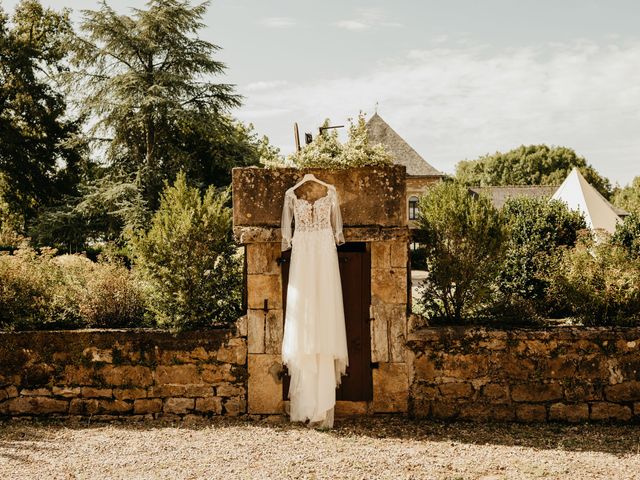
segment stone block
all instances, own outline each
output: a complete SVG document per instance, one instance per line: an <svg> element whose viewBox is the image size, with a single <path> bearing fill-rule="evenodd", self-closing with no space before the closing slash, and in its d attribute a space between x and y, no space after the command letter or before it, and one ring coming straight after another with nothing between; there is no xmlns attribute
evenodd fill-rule
<svg viewBox="0 0 640 480"><path fill-rule="evenodd" d="M236 379L232 372L232 367L228 364L219 364L217 365L203 365L201 375L203 383L215 384L225 381L235 381Z"/></svg>
<svg viewBox="0 0 640 480"><path fill-rule="evenodd" d="M251 243L246 245L247 265L247 274L280 274L281 269L276 260L282 255L280 242L262 242L260 243Z"/></svg>
<svg viewBox="0 0 640 480"><path fill-rule="evenodd" d="M282 398L282 381L281 377L282 367L280 355L264 354L248 354L248 409L249 413L262 414L277 414L282 413L283 409Z"/></svg>
<svg viewBox="0 0 640 480"><path fill-rule="evenodd" d="M281 350L284 330L283 323L283 310L277 309L279 310L269 310L266 315L265 324L265 353L270 354L281 354Z"/></svg>
<svg viewBox="0 0 640 480"><path fill-rule="evenodd" d="M335 416L350 416L367 415L369 412L369 406L368 402L364 401L336 401L335 409L334 412Z"/></svg>
<svg viewBox="0 0 640 480"><path fill-rule="evenodd" d="M245 365L247 356L247 348L246 344L243 339L242 341L234 344L229 343L228 345L222 347L218 350L216 358L220 362L232 363L239 365Z"/></svg>
<svg viewBox="0 0 640 480"><path fill-rule="evenodd" d="M242 316L237 319L236 324L237 333L238 335L246 337L248 333L248 318L246 314Z"/></svg>
<svg viewBox="0 0 640 480"><path fill-rule="evenodd" d="M216 395L221 397L225 397L242 396L246 393L244 387L240 385L223 384L216 387Z"/></svg>
<svg viewBox="0 0 640 480"><path fill-rule="evenodd" d="M476 354L449 354L444 357L443 362L443 372L444 376L461 379L472 379L484 376L489 372L489 360L486 355Z"/></svg>
<svg viewBox="0 0 640 480"><path fill-rule="evenodd" d="M232 397L224 400L223 406L225 414L229 416L237 416L246 413L246 402L243 398L237 397Z"/></svg>
<svg viewBox="0 0 640 480"><path fill-rule="evenodd" d="M481 394L482 398L486 401L491 404L503 404L509 402L509 396L508 387L506 386L493 383L489 383L482 387Z"/></svg>
<svg viewBox="0 0 640 480"><path fill-rule="evenodd" d="M147 394L147 398L158 398L177 397L184 396L186 389L186 385L182 384L163 384L154 386L148 389Z"/></svg>
<svg viewBox="0 0 640 480"><path fill-rule="evenodd" d="M262 310L248 310L247 315L247 335L248 353L265 353L265 312Z"/></svg>
<svg viewBox="0 0 640 480"><path fill-rule="evenodd" d="M382 327L386 324L385 330L388 353L388 357L384 357L384 349L380 350L382 358L373 361L405 362L407 326L406 304L380 304L371 306L371 313L376 324L372 328ZM374 345L378 346L379 342L384 341L384 336L378 340L372 335L374 340Z"/></svg>
<svg viewBox="0 0 640 480"><path fill-rule="evenodd" d="M520 384L512 387L511 392L512 400L518 402L541 402L558 400L562 399L563 390L561 384L541 384Z"/></svg>
<svg viewBox="0 0 640 480"><path fill-rule="evenodd" d="M390 251L392 242L386 241L379 241L377 242L373 242L370 244L371 252L371 267L376 268L389 269L391 265Z"/></svg>
<svg viewBox="0 0 640 480"><path fill-rule="evenodd" d="M33 415L37 415L55 413L67 413L69 406L69 401L67 400L55 399L51 397L16 397L9 399L6 403L8 412L12 414L21 415L26 414Z"/></svg>
<svg viewBox="0 0 640 480"><path fill-rule="evenodd" d="M183 395L186 397L209 397L214 395L214 387L208 384L188 384L184 386L184 391Z"/></svg>
<svg viewBox="0 0 640 480"><path fill-rule="evenodd" d="M394 304L406 304L408 295L408 287L407 272L406 268L371 268L371 301L373 305L388 303Z"/></svg>
<svg viewBox="0 0 640 480"><path fill-rule="evenodd" d="M606 386L604 389L604 393L607 400L613 402L633 402L640 401L640 381L627 381L627 382Z"/></svg>
<svg viewBox="0 0 640 480"><path fill-rule="evenodd" d="M434 379L442 374L442 373L435 360L426 354L422 354L417 356L416 355L413 365L414 376L416 380L430 380Z"/></svg>
<svg viewBox="0 0 640 480"><path fill-rule="evenodd" d="M184 365L172 365L166 366L162 365L157 367L154 372L155 380L156 385L171 384L198 384L202 382L197 366L192 364L186 364Z"/></svg>
<svg viewBox="0 0 640 480"><path fill-rule="evenodd" d="M52 392L47 388L36 388L34 389L21 389L20 392L20 396L51 396Z"/></svg>
<svg viewBox="0 0 640 480"><path fill-rule="evenodd" d="M76 398L71 400L69 407L69 413L72 415L93 415L99 412L99 404L97 399L80 399Z"/></svg>
<svg viewBox="0 0 640 480"><path fill-rule="evenodd" d="M81 392L81 387L74 387L62 386L64 387L56 386L52 386L52 392L54 396L60 396L68 398L72 398L80 396Z"/></svg>
<svg viewBox="0 0 640 480"><path fill-rule="evenodd" d="M602 387L587 382L574 379L572 383L565 385L564 392L565 399L569 402L582 402L587 401L602 400Z"/></svg>
<svg viewBox="0 0 640 480"><path fill-rule="evenodd" d="M96 347L86 347L83 352L83 356L90 360L91 362L112 363L112 349L100 349Z"/></svg>
<svg viewBox="0 0 640 480"><path fill-rule="evenodd" d="M380 363L378 367L373 370L373 411L377 413L407 412L408 388L409 390L407 366L403 363Z"/></svg>
<svg viewBox="0 0 640 480"><path fill-rule="evenodd" d="M163 401L159 398L148 399L144 398L134 399L133 409L135 414L149 414L158 413L162 411Z"/></svg>
<svg viewBox="0 0 640 480"><path fill-rule="evenodd" d="M451 398L459 399L464 398L468 398L472 396L474 392L472 385L468 383L462 383L456 382L454 383L447 383L439 385L438 388L440 395L444 397Z"/></svg>
<svg viewBox="0 0 640 480"><path fill-rule="evenodd" d="M206 398L196 398L195 403L195 410L199 412L206 413L211 413L219 415L222 413L222 399L219 397L208 397Z"/></svg>
<svg viewBox="0 0 640 480"><path fill-rule="evenodd" d="M516 406L516 417L518 421L527 422L545 422L547 413L544 405L526 404Z"/></svg>
<svg viewBox="0 0 640 480"><path fill-rule="evenodd" d="M370 324L371 348L371 362L389 362L389 356L388 324L384 315L379 316L375 316L371 319Z"/></svg>
<svg viewBox="0 0 640 480"><path fill-rule="evenodd" d="M549 420L560 421L565 421L573 423L585 421L589 420L589 406L585 403L570 404L560 403L555 403L550 406L549 415Z"/></svg>
<svg viewBox="0 0 640 480"><path fill-rule="evenodd" d="M164 400L163 408L163 412L173 414L185 414L194 409L195 407L195 400L192 398L168 398Z"/></svg>
<svg viewBox="0 0 640 480"><path fill-rule="evenodd" d="M121 400L105 400L99 399L98 404L99 412L106 414L116 414L130 413L133 409L133 403L128 402Z"/></svg>
<svg viewBox="0 0 640 480"><path fill-rule="evenodd" d="M490 357L490 366L500 374L501 378L506 378L513 382L518 380L522 381L526 381L532 376L536 369L536 364L531 360L514 354L507 351L508 352L498 352Z"/></svg>
<svg viewBox="0 0 640 480"><path fill-rule="evenodd" d="M138 388L130 388L126 389L113 389L113 395L116 399L121 400L132 400L145 398L147 395L146 389Z"/></svg>
<svg viewBox="0 0 640 480"><path fill-rule="evenodd" d="M82 397L87 398L110 398L114 395L112 389L101 388L87 387L82 387L81 393Z"/></svg>
<svg viewBox="0 0 640 480"><path fill-rule="evenodd" d="M627 421L632 418L632 413L629 407L613 403L602 402L591 403L591 407L590 420L606 420Z"/></svg>
<svg viewBox="0 0 640 480"><path fill-rule="evenodd" d="M66 365L60 379L60 383L67 385L91 385L94 381L94 373L93 369L80 365Z"/></svg>
<svg viewBox="0 0 640 480"><path fill-rule="evenodd" d="M406 268L408 261L408 243L405 241L392 241L390 247L390 261L391 267L402 267Z"/></svg>
<svg viewBox="0 0 640 480"><path fill-rule="evenodd" d="M266 299L268 301L267 306L268 309L282 309L282 283L280 274L267 275L259 274L252 274L247 276L247 298L248 308L253 309L264 309Z"/></svg>
<svg viewBox="0 0 640 480"><path fill-rule="evenodd" d="M429 416L438 419L450 419L456 417L460 412L460 405L455 402L434 401L430 403Z"/></svg>
<svg viewBox="0 0 640 480"><path fill-rule="evenodd" d="M99 374L106 384L116 386L147 387L153 383L153 377L151 369L144 366L116 365L107 365L101 369L100 368Z"/></svg>
<svg viewBox="0 0 640 480"><path fill-rule="evenodd" d="M511 405L503 404L486 404L478 402L471 402L460 406L459 418L477 421L511 421L515 420L515 413L514 409Z"/></svg>
<svg viewBox="0 0 640 480"><path fill-rule="evenodd" d="M546 360L547 375L551 378L557 379L564 378L574 378L577 370L577 360L571 357L563 356L552 358Z"/></svg>
<svg viewBox="0 0 640 480"><path fill-rule="evenodd" d="M8 398L13 398L18 396L19 395L17 387L13 385L10 385L5 388L5 391Z"/></svg>

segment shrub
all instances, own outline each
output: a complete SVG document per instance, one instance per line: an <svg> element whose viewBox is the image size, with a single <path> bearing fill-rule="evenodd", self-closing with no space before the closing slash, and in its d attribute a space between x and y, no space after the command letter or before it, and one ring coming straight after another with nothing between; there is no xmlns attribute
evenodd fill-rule
<svg viewBox="0 0 640 480"><path fill-rule="evenodd" d="M559 247L574 247L580 231L586 229L586 223L580 213L569 210L564 202L542 198L518 198L507 200L502 211L508 226L508 238L499 276L497 280L498 292L494 309L498 315L510 316L510 312L520 317L525 313L529 316L547 315L556 316L561 313L553 300L548 298L549 275L556 267L559 260Z"/></svg>
<svg viewBox="0 0 640 480"><path fill-rule="evenodd" d="M597 244L589 240L578 244L575 248L566 250L558 269L553 276L550 293L567 304L574 315L586 325L631 325L640 323L640 260L630 258L624 248L618 245L605 242Z"/></svg>
<svg viewBox="0 0 640 480"><path fill-rule="evenodd" d="M493 207L490 200L484 196L472 197L465 186L449 182L443 182L433 187L419 201L417 241L425 245L426 268L428 275L422 286L422 303L428 318L457 322L470 320L485 307L491 292L491 285L497 274L504 236L504 224L499 212Z"/></svg>
<svg viewBox="0 0 640 480"><path fill-rule="evenodd" d="M241 263L236 254L236 246L232 237L232 211L225 206L229 198L228 190L218 195L211 186L202 198L197 188L188 187L184 173L180 173L173 186L165 185L159 208L152 217L150 230L141 232L132 239L132 250L135 263L150 286L148 294L149 309L155 314L159 325L178 330L230 324L241 314L242 285Z"/></svg>
<svg viewBox="0 0 640 480"><path fill-rule="evenodd" d="M640 213L633 213L625 218L623 222L619 222L611 239L612 243L616 244L624 248L631 257L636 258L640 258Z"/></svg>

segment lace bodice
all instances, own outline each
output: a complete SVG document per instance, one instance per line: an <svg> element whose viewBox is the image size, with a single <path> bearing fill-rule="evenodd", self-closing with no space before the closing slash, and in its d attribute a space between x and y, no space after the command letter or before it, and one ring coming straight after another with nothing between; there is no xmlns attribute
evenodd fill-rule
<svg viewBox="0 0 640 480"><path fill-rule="evenodd" d="M281 222L282 246L283 251L291 248L292 231L291 222L295 219L295 231L304 232L327 230L332 230L335 241L338 246L345 243L342 228L342 221L337 192L334 186L328 186L326 195L312 202L297 197L292 189L286 190Z"/></svg>

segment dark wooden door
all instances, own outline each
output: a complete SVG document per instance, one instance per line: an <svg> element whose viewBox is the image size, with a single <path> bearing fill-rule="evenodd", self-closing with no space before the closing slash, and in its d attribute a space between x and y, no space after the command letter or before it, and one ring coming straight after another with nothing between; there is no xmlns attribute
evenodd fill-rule
<svg viewBox="0 0 640 480"><path fill-rule="evenodd" d="M342 382L336 393L336 400L361 401L372 400L373 395L372 384L369 314L370 296L370 254L367 250L364 242L345 243L338 247L338 255L342 287L349 360L346 375L342 377ZM282 253L281 265L283 292L284 317L286 322L286 301L290 256L291 250ZM287 395L289 387L289 377L285 370L285 375L283 381L283 399L287 399Z"/></svg>

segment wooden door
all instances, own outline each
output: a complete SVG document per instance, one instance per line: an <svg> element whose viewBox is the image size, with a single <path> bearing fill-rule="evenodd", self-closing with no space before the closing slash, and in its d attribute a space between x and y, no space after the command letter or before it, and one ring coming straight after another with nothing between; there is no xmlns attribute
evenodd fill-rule
<svg viewBox="0 0 640 480"><path fill-rule="evenodd" d="M370 297L370 254L367 250L364 242L345 243L338 247L338 255L342 287L349 360L346 375L342 377L342 382L336 393L336 400L357 401L368 401L373 399L371 361L369 313ZM282 253L280 260L282 274L284 317L286 322L286 298L288 282L290 256L291 250ZM283 379L283 399L287 399L289 384L289 378L285 370L285 375Z"/></svg>

